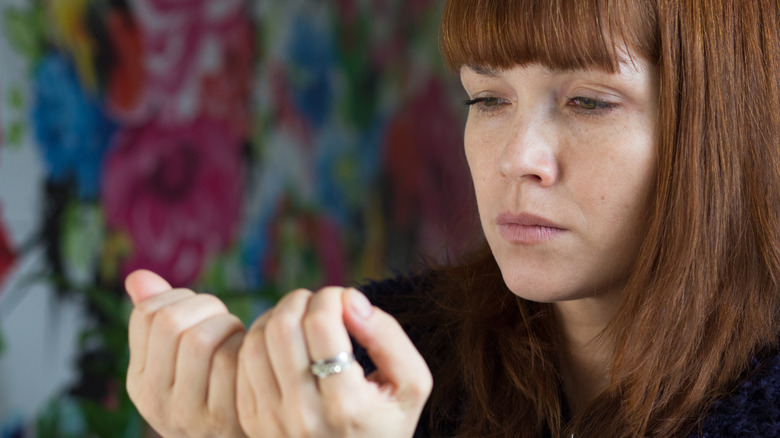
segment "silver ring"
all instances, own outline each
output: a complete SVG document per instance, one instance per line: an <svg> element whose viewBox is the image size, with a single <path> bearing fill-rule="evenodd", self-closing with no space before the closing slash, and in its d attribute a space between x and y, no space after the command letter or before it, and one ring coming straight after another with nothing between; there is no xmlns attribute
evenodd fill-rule
<svg viewBox="0 0 780 438"><path fill-rule="evenodd" d="M316 361L311 363L310 370L312 374L319 378L324 378L333 374L338 374L351 367L356 361L355 357L352 353L342 352L331 358Z"/></svg>

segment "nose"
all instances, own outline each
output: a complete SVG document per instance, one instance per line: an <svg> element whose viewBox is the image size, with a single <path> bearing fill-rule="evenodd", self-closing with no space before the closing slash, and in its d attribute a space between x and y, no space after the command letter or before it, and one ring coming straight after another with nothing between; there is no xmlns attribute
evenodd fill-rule
<svg viewBox="0 0 780 438"><path fill-rule="evenodd" d="M556 155L555 134L553 127L545 124L543 120L532 117L516 121L511 129L505 146L499 158L499 168L502 175L512 181L531 180L544 187L549 187L555 184L558 180L560 172L559 165Z"/></svg>

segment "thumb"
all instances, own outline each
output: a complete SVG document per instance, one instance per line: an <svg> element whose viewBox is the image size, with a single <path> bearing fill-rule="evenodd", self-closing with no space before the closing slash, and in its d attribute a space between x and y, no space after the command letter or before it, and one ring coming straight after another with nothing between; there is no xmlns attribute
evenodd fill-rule
<svg viewBox="0 0 780 438"><path fill-rule="evenodd" d="M415 409L421 410L432 389L432 377L426 363L396 319L382 310L372 306L364 294L354 289L348 289L344 294L344 322L348 331L360 345L364 347L371 359L377 367L379 383L392 385L399 400L410 403Z"/></svg>
<svg viewBox="0 0 780 438"><path fill-rule="evenodd" d="M125 280L125 288L134 305L136 305L149 298L172 289L171 285L159 275L147 270L136 270L127 276Z"/></svg>

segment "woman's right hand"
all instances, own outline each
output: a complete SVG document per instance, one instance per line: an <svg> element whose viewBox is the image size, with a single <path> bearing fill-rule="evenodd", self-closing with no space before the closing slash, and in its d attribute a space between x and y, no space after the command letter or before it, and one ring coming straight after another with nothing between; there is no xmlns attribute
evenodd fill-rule
<svg viewBox="0 0 780 438"><path fill-rule="evenodd" d="M173 289L164 279L148 271L136 271L126 278L126 288L135 306L130 318L129 327L130 359L127 376L127 392L140 413L155 430L166 438L221 437L245 437L237 419L235 403L235 389L238 352L246 330L238 317L229 313L224 304L212 295L198 294L186 289Z"/></svg>
<svg viewBox="0 0 780 438"><path fill-rule="evenodd" d="M258 319L247 333L239 354L237 390L237 404L239 419L244 432L253 437L394 437L411 437L432 387L432 378L425 362L394 318L371 305L363 294L355 290L331 287L315 293L299 290L289 293L272 309ZM342 352L351 352L350 334L363 346L377 367L377 371L367 376L357 364L339 373L319 378L310 373L310 362L331 358Z"/></svg>

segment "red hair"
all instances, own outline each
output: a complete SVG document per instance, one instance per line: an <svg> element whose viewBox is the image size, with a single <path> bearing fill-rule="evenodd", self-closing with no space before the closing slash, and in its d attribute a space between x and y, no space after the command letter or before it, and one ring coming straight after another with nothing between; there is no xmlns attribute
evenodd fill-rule
<svg viewBox="0 0 780 438"><path fill-rule="evenodd" d="M489 250L463 266L438 270L430 276L437 326L420 347L433 369L435 382L430 413L437 425L455 420L459 436L535 437L548 432L556 438L575 431L578 436L677 436L691 431L715 399L731 389L756 355L776 347L780 331L780 115L780 4L773 0L716 1L636 0L448 0L443 15L440 40L443 55L453 71L467 65L506 68L533 62L560 69L600 68L615 72L623 48L657 66L659 84L658 171L643 245L616 315L604 333L615 345L608 389L567 423L559 376L560 344L550 305L530 302L514 296L506 287Z"/></svg>

